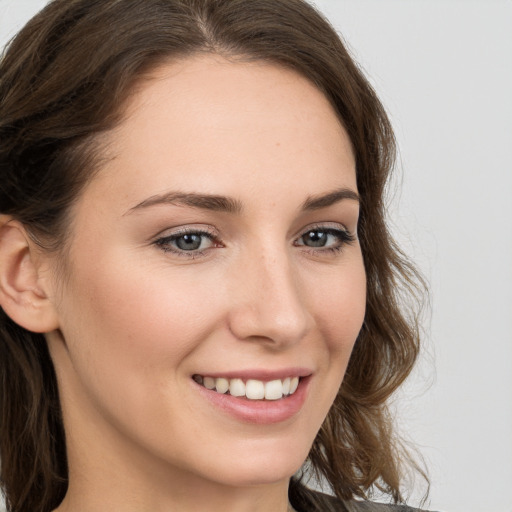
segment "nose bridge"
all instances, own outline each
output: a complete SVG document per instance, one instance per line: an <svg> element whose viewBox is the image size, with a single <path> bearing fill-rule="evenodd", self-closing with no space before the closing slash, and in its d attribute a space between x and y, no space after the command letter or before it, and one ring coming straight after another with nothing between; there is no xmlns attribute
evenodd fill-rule
<svg viewBox="0 0 512 512"><path fill-rule="evenodd" d="M298 277L293 271L293 267L290 257L284 249L278 250L274 249L260 250L259 256L248 258L241 267L239 303L233 309L231 317L231 328L234 334L241 339L256 338L263 338L272 342L276 345L285 345L296 342L303 338L311 326L312 319L306 306Z"/></svg>

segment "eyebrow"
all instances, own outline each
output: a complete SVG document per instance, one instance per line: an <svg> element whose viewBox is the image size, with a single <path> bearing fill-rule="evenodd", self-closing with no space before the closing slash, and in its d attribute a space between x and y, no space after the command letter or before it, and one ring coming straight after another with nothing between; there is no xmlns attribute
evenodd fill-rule
<svg viewBox="0 0 512 512"><path fill-rule="evenodd" d="M192 193L176 192L169 192L164 194L151 196L130 209L125 213L130 213L137 210L157 205L175 205L236 214L240 214L243 210L242 202L236 199L224 196L216 195ZM302 205L302 210L307 211L312 211L328 207L341 201L348 199L360 202L360 197L354 190L346 188L341 188L328 193L310 197L306 199Z"/></svg>
<svg viewBox="0 0 512 512"><path fill-rule="evenodd" d="M328 207L347 199L356 201L360 204L361 199L358 193L351 189L347 188L340 188L329 193L310 197L303 203L302 208L303 210L308 211L316 210Z"/></svg>
<svg viewBox="0 0 512 512"><path fill-rule="evenodd" d="M169 192L164 194L152 196L133 207L126 213L130 213L135 210L152 206L164 204L177 205L229 213L241 213L243 208L241 202L235 199L224 196L205 194L174 192Z"/></svg>

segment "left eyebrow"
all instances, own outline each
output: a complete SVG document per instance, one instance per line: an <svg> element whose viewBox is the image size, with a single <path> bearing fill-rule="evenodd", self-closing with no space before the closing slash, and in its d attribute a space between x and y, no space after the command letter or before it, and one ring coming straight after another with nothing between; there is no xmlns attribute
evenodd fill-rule
<svg viewBox="0 0 512 512"><path fill-rule="evenodd" d="M347 199L356 201L360 204L361 199L358 193L351 189L345 188L341 188L325 194L310 197L302 204L302 209L306 211L316 210L328 207L341 201Z"/></svg>

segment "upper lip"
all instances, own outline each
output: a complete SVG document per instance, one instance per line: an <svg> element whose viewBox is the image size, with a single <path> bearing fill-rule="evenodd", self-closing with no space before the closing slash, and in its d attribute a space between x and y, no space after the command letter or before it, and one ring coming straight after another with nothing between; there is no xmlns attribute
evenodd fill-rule
<svg viewBox="0 0 512 512"><path fill-rule="evenodd" d="M303 367L289 367L291 368L274 369L276 370L266 369L255 369L235 370L215 372L205 371L204 373L198 372L195 374L203 377L220 378L232 379L239 378L237 379L247 380L251 379L263 381L269 381L288 378L289 377L306 377L314 373L311 369Z"/></svg>

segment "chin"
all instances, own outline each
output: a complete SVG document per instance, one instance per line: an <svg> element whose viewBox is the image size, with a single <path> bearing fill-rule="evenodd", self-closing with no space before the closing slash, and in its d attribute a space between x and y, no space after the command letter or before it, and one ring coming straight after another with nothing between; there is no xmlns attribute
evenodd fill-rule
<svg viewBox="0 0 512 512"><path fill-rule="evenodd" d="M245 461L241 464L233 464L233 469L227 469L225 473L217 476L219 482L229 486L238 488L264 486L276 484L289 479L299 470L302 465L303 461L297 462L278 461L274 458L270 458L265 464L258 463L258 464L251 463L251 458L247 457Z"/></svg>
<svg viewBox="0 0 512 512"><path fill-rule="evenodd" d="M239 487L267 485L288 480L301 468L309 453L310 444L298 446L297 443L289 443L281 440L277 443L259 443L251 441L246 444L255 446L246 446L243 450L238 449L226 450L223 457L223 463L217 463L214 472L218 481L230 486Z"/></svg>

